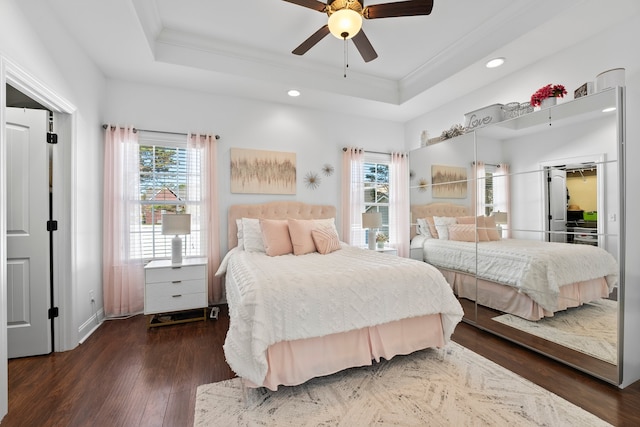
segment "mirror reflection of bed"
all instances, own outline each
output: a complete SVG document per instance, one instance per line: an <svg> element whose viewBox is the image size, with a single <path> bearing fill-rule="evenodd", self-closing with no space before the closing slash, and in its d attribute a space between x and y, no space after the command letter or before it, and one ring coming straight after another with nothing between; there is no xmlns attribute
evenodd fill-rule
<svg viewBox="0 0 640 427"><path fill-rule="evenodd" d="M609 91L583 101L572 101L549 112L539 111L519 118L498 123L452 139L421 147L410 152L410 166L413 177L410 190L412 210L411 253L413 258L425 260L423 247L444 246L449 252L428 258L427 262L437 264L457 294L465 312L465 321L578 368L607 381L618 384L618 300L624 294L619 292L617 277L620 271L620 237L623 223L620 194L618 114L603 114L604 106L620 101L617 92ZM476 234L482 229L498 228L501 242L484 242L476 235L468 242L427 240L418 233L418 220L429 216L478 218L493 215L497 210L508 219L499 221L494 217L490 227L482 227L477 219L473 221ZM517 246L522 241L532 243L525 248L561 265L549 280L538 279L516 285L518 271L530 268L523 264L511 266L503 277L495 275L500 252L506 254L523 248L504 246L511 241ZM443 197L432 171L442 167L466 168L466 193ZM498 202L496 195L500 190L489 180L499 172L508 179ZM550 255L538 244L552 244L560 246L562 255ZM593 277L579 275L597 266L606 269ZM562 180L552 186L549 177L556 169ZM601 332L603 338L592 345L582 345ZM467 258L468 266L453 264L462 254ZM486 175L476 173L477 165L487 165ZM492 195L479 204L475 197L484 193ZM549 293L540 287L545 281L551 283ZM428 183L427 187L418 184L423 177ZM468 246L463 253L461 245Z"/></svg>
<svg viewBox="0 0 640 427"><path fill-rule="evenodd" d="M617 284L619 266L611 254L596 246L521 239L507 239L500 235L494 216L469 216L470 209L461 205L445 203L434 203L425 205L412 205L411 212L416 224L412 229L412 253L414 257L438 267L459 298L465 312L465 317L480 326L487 325L500 334L523 338L550 353L562 351L566 358L578 357L584 363L584 353L598 360L588 361L601 370L615 370L615 316L617 309L609 299ZM611 322L614 334L608 338L612 343L604 348L598 332L606 333L607 321Z"/></svg>

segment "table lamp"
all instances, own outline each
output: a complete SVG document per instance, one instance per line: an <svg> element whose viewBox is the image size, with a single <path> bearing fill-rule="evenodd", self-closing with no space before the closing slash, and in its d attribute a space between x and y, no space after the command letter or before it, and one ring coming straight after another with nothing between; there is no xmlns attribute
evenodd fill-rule
<svg viewBox="0 0 640 427"><path fill-rule="evenodd" d="M182 240L180 235L190 234L191 216L190 214L162 214L162 235L174 235L172 242L172 253L171 262L175 265L180 265L182 262Z"/></svg>
<svg viewBox="0 0 640 427"><path fill-rule="evenodd" d="M368 234L368 248L371 250L375 250L376 241L375 230L382 226L382 217L381 213L377 212L372 212L370 213L362 213L362 228L366 228L369 229Z"/></svg>

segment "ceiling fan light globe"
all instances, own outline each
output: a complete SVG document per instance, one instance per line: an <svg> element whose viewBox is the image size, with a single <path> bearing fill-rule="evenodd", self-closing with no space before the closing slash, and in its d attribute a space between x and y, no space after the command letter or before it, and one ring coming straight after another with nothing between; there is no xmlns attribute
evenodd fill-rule
<svg viewBox="0 0 640 427"><path fill-rule="evenodd" d="M331 34L340 39L349 39L356 35L360 30L362 26L362 16L356 11L349 9L341 9L331 14L328 20L328 24Z"/></svg>

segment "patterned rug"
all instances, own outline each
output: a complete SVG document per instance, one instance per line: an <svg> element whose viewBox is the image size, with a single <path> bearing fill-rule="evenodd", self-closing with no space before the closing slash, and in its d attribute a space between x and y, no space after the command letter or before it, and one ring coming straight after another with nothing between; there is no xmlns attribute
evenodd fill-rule
<svg viewBox="0 0 640 427"><path fill-rule="evenodd" d="M366 367L349 369L330 376L313 379L302 385L294 387L282 387L276 392L260 389L243 389L239 378L197 387L194 426L368 426L372 425L415 426L602 426L609 425L597 417L475 353L451 341L444 350L428 349Z"/></svg>
<svg viewBox="0 0 640 427"><path fill-rule="evenodd" d="M545 318L535 322L525 320L519 317L507 314L493 318L493 320L542 338L565 346L584 353L612 364L616 364L617 358L617 322L618 302L610 300L601 299L581 306L558 312L552 317Z"/></svg>

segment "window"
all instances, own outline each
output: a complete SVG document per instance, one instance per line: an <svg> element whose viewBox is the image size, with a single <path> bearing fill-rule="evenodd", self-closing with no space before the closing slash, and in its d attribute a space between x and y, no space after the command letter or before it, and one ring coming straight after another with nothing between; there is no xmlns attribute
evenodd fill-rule
<svg viewBox="0 0 640 427"><path fill-rule="evenodd" d="M494 210L494 174L496 170L496 165L485 165L485 186L484 213L485 216L489 216Z"/></svg>
<svg viewBox="0 0 640 427"><path fill-rule="evenodd" d="M366 153L365 156L363 170L364 193L365 212L378 212L382 214L382 227L377 231L389 236L389 192L390 188L389 177L389 167L390 159L388 155ZM368 245L368 236L365 232L365 240L364 245Z"/></svg>
<svg viewBox="0 0 640 427"><path fill-rule="evenodd" d="M199 218L200 188L200 173L196 165L200 165L199 152L187 152L185 141L157 140L145 139L141 134L139 150L140 192L139 224L132 224L130 240L131 258L153 259L171 257L171 241L174 236L161 235L163 213L190 213L192 226L191 234L183 236L183 256L203 256Z"/></svg>

